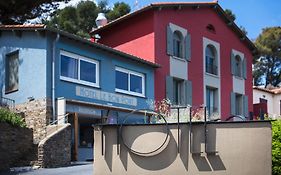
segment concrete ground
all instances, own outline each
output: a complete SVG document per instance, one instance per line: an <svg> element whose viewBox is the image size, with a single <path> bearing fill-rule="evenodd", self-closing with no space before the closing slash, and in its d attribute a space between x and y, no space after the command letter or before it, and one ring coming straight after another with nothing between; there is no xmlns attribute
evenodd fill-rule
<svg viewBox="0 0 281 175"><path fill-rule="evenodd" d="M75 162L77 163L72 163L71 165L67 167L55 168L45 168L34 170L30 167L14 168L12 169L8 172L0 172L0 175L93 175L93 162Z"/></svg>

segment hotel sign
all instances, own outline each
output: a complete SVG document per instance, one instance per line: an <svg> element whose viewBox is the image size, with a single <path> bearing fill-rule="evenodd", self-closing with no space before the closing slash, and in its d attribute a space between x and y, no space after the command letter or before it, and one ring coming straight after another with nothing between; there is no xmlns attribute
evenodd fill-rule
<svg viewBox="0 0 281 175"><path fill-rule="evenodd" d="M76 95L82 97L94 99L113 103L123 104L124 105L137 106L137 98L131 97L124 95L116 94L94 89L87 88L79 86L76 86Z"/></svg>

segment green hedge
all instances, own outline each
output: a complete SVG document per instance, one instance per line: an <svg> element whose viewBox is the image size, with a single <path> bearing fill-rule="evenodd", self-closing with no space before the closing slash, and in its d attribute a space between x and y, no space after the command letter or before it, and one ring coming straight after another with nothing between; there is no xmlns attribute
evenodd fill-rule
<svg viewBox="0 0 281 175"><path fill-rule="evenodd" d="M4 108L0 108L0 122L3 122L8 123L14 126L25 127L26 127L26 125L23 118L15 113L14 113L9 110Z"/></svg>
<svg viewBox="0 0 281 175"><path fill-rule="evenodd" d="M272 175L281 175L281 120L277 120L272 122Z"/></svg>

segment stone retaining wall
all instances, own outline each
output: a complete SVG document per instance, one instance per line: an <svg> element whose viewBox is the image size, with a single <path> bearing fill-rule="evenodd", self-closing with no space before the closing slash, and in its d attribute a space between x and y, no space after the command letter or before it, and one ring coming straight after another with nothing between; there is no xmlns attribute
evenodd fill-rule
<svg viewBox="0 0 281 175"><path fill-rule="evenodd" d="M71 125L69 124L65 124L56 131L49 135L39 143L38 148L38 164L40 167L47 168L51 168L65 166L69 165L71 162Z"/></svg>
<svg viewBox="0 0 281 175"><path fill-rule="evenodd" d="M17 112L22 114L25 119L25 121L27 125L27 127L33 129L33 139L34 143L38 144L40 141L46 137L46 127L49 123L51 118L52 113L51 108L51 104L50 100L44 99L37 99L39 100L35 100L21 104L17 104L15 108Z"/></svg>
<svg viewBox="0 0 281 175"><path fill-rule="evenodd" d="M16 166L25 166L29 165L30 160L27 159L31 158L32 159L36 153L33 151L34 146L37 147L37 146L33 144L32 130L27 128L24 128L16 127L6 123L0 123L0 170L8 169L8 168Z"/></svg>

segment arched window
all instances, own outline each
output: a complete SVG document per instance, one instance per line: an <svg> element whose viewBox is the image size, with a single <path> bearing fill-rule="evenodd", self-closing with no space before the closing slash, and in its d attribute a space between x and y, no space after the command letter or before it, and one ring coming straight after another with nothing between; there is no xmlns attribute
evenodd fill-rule
<svg viewBox="0 0 281 175"><path fill-rule="evenodd" d="M180 58L183 58L183 37L181 33L179 31L175 31L173 34L173 55Z"/></svg>
<svg viewBox="0 0 281 175"><path fill-rule="evenodd" d="M210 45L208 45L205 50L205 64L206 72L212 74L216 75L218 74L217 71L217 67L216 50L214 46Z"/></svg>
<svg viewBox="0 0 281 175"><path fill-rule="evenodd" d="M239 77L242 77L242 60L240 56L238 55L236 55L235 58L235 75Z"/></svg>

